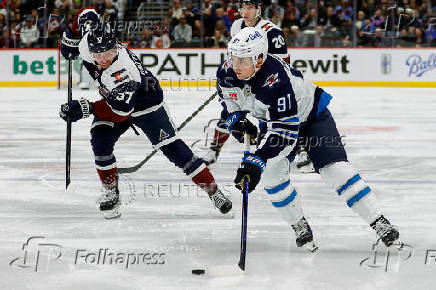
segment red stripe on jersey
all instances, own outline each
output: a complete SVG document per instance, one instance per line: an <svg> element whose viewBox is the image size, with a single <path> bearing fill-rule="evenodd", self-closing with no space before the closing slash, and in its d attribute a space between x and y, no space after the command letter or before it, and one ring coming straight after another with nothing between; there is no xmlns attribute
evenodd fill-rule
<svg viewBox="0 0 436 290"><path fill-rule="evenodd" d="M94 103L93 102L94 111L94 115L100 119L101 120L105 121L109 121L117 123L122 122L129 118L130 114L126 116L122 116L118 114L114 113L107 103L106 100L100 100Z"/></svg>

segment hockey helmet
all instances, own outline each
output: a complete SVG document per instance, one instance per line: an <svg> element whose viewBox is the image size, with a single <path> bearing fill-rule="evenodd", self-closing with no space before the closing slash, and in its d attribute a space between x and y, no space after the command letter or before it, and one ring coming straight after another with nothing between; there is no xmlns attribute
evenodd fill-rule
<svg viewBox="0 0 436 290"><path fill-rule="evenodd" d="M88 37L88 41L89 51L92 53L99 53L107 51L115 47L117 43L117 39L116 32L109 23L104 23L97 26L89 31Z"/></svg>
<svg viewBox="0 0 436 290"><path fill-rule="evenodd" d="M234 56L242 58L247 57L251 57L255 70L254 74L259 70L256 67L259 57L262 57L264 62L266 60L268 51L268 41L265 34L259 29L252 27L245 27L237 33L233 37L228 44L228 48L227 49L229 56Z"/></svg>

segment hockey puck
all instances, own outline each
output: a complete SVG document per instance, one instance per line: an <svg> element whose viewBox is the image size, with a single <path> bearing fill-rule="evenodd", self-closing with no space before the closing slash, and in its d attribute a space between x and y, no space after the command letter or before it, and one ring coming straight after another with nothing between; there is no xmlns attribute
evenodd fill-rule
<svg viewBox="0 0 436 290"><path fill-rule="evenodd" d="M205 270L203 269L193 269L192 272L193 275L200 275L205 274Z"/></svg>

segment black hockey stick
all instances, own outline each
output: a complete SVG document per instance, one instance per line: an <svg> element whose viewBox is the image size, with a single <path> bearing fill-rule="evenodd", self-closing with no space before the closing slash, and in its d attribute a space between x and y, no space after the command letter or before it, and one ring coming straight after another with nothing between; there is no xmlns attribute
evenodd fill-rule
<svg viewBox="0 0 436 290"><path fill-rule="evenodd" d="M242 210L241 236L240 259L238 265L241 270L245 271L246 248L247 236L247 224L248 196L249 178L247 175L244 179L243 197ZM250 142L251 136L245 133L244 138L244 155L249 153L250 147Z"/></svg>
<svg viewBox="0 0 436 290"><path fill-rule="evenodd" d="M72 129L70 116L67 119L67 126L66 147L66 189L67 189L71 181L70 177L71 165L71 129ZM67 102L71 102L72 100L72 61L70 58L68 61L68 93Z"/></svg>
<svg viewBox="0 0 436 290"><path fill-rule="evenodd" d="M130 167L122 168L118 168L118 173L121 174L128 173L132 173L136 171L142 167L149 159L157 153L158 149L155 149L138 164L134 166ZM195 111L175 130L179 131L183 128L201 111L215 98L218 93L219 92L216 92L211 96Z"/></svg>

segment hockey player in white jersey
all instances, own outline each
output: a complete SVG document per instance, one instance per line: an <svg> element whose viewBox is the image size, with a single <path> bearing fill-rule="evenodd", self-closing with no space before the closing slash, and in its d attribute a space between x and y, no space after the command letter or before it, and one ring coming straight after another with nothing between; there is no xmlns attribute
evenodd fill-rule
<svg viewBox="0 0 436 290"><path fill-rule="evenodd" d="M317 140L309 148L308 152L317 173L321 175L322 179L334 189L342 200L374 229L387 247L399 239L399 233L382 214L374 193L349 162L333 118L327 107L332 97L326 92L312 83L305 80L300 72L294 69L280 58L268 53L268 42L262 31L252 27L246 27L236 34L228 44L229 59L222 64L217 71L218 91L223 102L229 113L226 125L229 132L239 140L243 140L243 134L252 132L252 125L245 115L249 114L267 123L267 133L255 152L244 155L234 181L237 188L241 189L244 177L249 176L249 192L253 191L262 177L264 188L273 205L295 231L297 245L313 251L316 247L313 242L313 235L311 229L304 216L299 196L290 179L290 163L294 161L299 140Z"/></svg>
<svg viewBox="0 0 436 290"><path fill-rule="evenodd" d="M119 208L121 202L119 197L117 165L113 152L115 144L121 135L133 124L143 131L156 149L160 149L167 158L184 172L193 182L206 191L215 206L222 213L227 213L232 207L231 201L222 194L209 170L201 159L196 157L189 148L177 135L176 129L163 99L163 92L156 77L150 72L144 68L138 57L128 49L117 42L116 32L109 23L101 25L94 10L92 8L79 16L79 42L63 39L61 50L65 58L69 59L80 53L85 66L95 81L102 99L95 102L91 102L83 98L79 100L74 100L61 106L60 116L65 120L69 119L74 122L94 114L94 118L91 128L91 144L95 159L96 169L102 184L103 192L99 201L99 206L106 218L112 218L120 216Z"/></svg>
<svg viewBox="0 0 436 290"><path fill-rule="evenodd" d="M261 18L261 0L240 0L239 7L239 12L242 17L233 22L230 32L232 37L243 28L248 27L254 27L265 33L268 43L268 53L273 54L278 57L283 59L285 62L290 63L290 58L282 29L270 21ZM224 108L222 109L220 118L217 123L215 129L214 136L209 149L203 157L207 165L210 164L215 163L223 146L230 136L225 127L225 121L228 117L228 111ZM313 169L310 161L307 156L306 152L303 150L302 154L299 155L299 161L297 165L298 168L302 167L302 172L311 172ZM259 122L258 126L260 132L258 140L262 139L266 129L266 124L263 122ZM304 149L304 145L300 147Z"/></svg>

